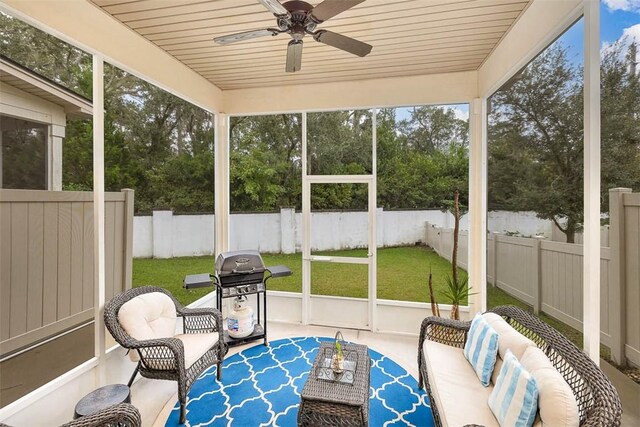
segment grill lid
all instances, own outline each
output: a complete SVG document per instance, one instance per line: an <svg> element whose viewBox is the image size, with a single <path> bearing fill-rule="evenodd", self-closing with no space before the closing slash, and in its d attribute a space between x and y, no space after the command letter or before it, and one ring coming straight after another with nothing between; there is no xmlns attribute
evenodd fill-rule
<svg viewBox="0 0 640 427"><path fill-rule="evenodd" d="M266 270L262 258L258 251L252 250L244 250L240 251L233 251L221 253L217 258L215 264L216 274L220 276L240 275L256 273L262 274Z"/></svg>

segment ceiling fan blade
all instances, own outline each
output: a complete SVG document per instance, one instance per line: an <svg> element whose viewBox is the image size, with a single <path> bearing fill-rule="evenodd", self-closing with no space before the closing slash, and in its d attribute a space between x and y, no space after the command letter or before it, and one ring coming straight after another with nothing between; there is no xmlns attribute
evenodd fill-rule
<svg viewBox="0 0 640 427"><path fill-rule="evenodd" d="M335 47L358 56L363 57L370 53L372 49L372 46L349 37L340 34L325 30L319 30L314 35L314 39L319 42Z"/></svg>
<svg viewBox="0 0 640 427"><path fill-rule="evenodd" d="M366 0L326 0L313 8L311 12L312 19L318 23L323 22L365 1Z"/></svg>
<svg viewBox="0 0 640 427"><path fill-rule="evenodd" d="M285 72L295 72L301 70L301 60L302 56L303 40L292 40L288 43L286 63Z"/></svg>
<svg viewBox="0 0 640 427"><path fill-rule="evenodd" d="M217 43L223 45L247 40L260 37L267 36L275 36L281 33L277 30L273 29L262 29L258 30L255 30L216 37L212 40Z"/></svg>
<svg viewBox="0 0 640 427"><path fill-rule="evenodd" d="M276 16L288 16L290 15L286 8L284 8L278 0L258 0L259 2Z"/></svg>

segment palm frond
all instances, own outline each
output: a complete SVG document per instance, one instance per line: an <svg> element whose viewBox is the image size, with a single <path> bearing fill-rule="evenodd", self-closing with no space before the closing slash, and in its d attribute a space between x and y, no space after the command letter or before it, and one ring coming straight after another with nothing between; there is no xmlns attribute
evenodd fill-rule
<svg viewBox="0 0 640 427"><path fill-rule="evenodd" d="M467 300L469 296L477 294L469 292L472 288L468 286L468 277L464 276L455 281L452 276L446 276L446 288L440 292L442 296L449 300L452 305L460 305L466 298Z"/></svg>

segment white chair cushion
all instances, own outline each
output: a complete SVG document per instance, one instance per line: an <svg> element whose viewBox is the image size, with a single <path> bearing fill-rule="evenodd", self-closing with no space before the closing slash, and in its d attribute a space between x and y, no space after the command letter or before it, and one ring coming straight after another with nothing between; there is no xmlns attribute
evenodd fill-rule
<svg viewBox="0 0 640 427"><path fill-rule="evenodd" d="M543 426L556 427L571 427L578 426L580 421L579 416L579 411L576 399L570 387L566 382L561 374L556 370L543 351L538 348L528 348L520 360L522 365L530 372L537 382L539 394L538 404L540 417Z"/></svg>
<svg viewBox="0 0 640 427"><path fill-rule="evenodd" d="M132 337L137 340L143 340L172 337L175 335L177 319L175 304L169 296L160 292L153 292L140 295L123 304L118 313L118 320L123 329ZM136 362L140 359L137 351L129 351L130 359Z"/></svg>
<svg viewBox="0 0 640 427"><path fill-rule="evenodd" d="M433 396L444 426L458 427L470 424L478 424L488 427L499 427L497 421L486 403L494 386L485 387L480 383L473 368L463 355L463 349L450 346L427 340L423 346L426 362L426 367Z"/></svg>

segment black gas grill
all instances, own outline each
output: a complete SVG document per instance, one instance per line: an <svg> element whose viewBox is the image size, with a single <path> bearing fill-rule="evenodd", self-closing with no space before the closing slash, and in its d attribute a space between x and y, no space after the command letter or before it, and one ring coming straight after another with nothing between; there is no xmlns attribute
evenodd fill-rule
<svg viewBox="0 0 640 427"><path fill-rule="evenodd" d="M244 295L256 295L257 304L256 323L253 333L247 337L237 339L231 338L225 330L225 342L229 345L238 345L253 340L264 339L264 344L268 345L266 330L266 282L271 278L288 276L292 274L291 270L284 266L265 267L260 252L253 250L222 252L217 258L215 264L215 274L213 278L216 288L216 308L222 312L222 299Z"/></svg>
<svg viewBox="0 0 640 427"><path fill-rule="evenodd" d="M252 250L236 251L222 253L217 257L215 265L215 273L218 281L223 288L234 287L241 285L245 285L258 284L264 282L266 269L261 256L258 251Z"/></svg>

